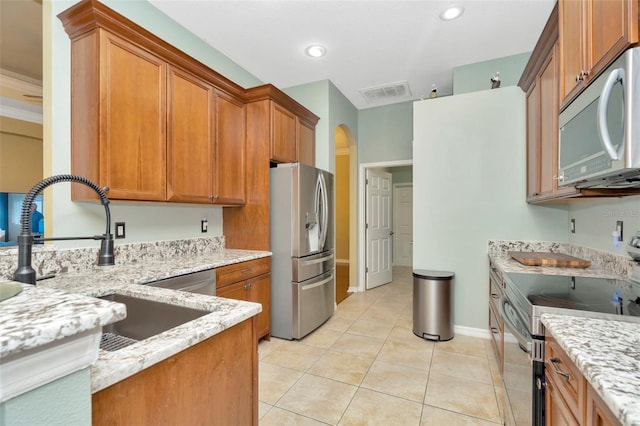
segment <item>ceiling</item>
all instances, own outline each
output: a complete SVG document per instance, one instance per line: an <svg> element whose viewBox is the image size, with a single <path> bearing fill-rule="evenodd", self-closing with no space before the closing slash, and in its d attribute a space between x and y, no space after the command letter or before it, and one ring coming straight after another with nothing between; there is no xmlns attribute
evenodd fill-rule
<svg viewBox="0 0 640 426"><path fill-rule="evenodd" d="M427 96L435 83L439 95L451 94L453 67L532 51L556 0L463 0L447 1L425 0L349 0L148 0L156 7L261 80L282 88L328 79L359 109L417 99ZM358 90L407 80L411 95L390 98L368 103ZM446 22L439 18L440 11L452 3L466 8L460 19ZM312 58L304 54L304 48L313 43L320 43L327 47L327 54L321 58Z"/></svg>
<svg viewBox="0 0 640 426"><path fill-rule="evenodd" d="M328 79L359 109L418 99L427 96L434 84L440 95L452 94L453 67L532 51L556 0L461 0L454 3L466 9L459 19L446 22L439 18L440 11L453 2L432 0L341 0L149 0L153 5L261 80L285 88ZM30 83L42 80L42 28L40 0L0 0L0 68L13 74L24 76ZM368 102L358 90L407 81L410 94ZM312 58L304 54L304 49L313 42L326 45L327 53L323 58Z"/></svg>

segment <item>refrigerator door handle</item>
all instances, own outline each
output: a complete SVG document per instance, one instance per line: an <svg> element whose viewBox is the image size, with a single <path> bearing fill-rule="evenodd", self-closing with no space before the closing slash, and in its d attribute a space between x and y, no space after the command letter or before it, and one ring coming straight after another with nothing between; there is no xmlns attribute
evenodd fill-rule
<svg viewBox="0 0 640 426"><path fill-rule="evenodd" d="M303 286L301 286L302 291L310 290L314 288L319 287L333 280L333 275L323 280L309 285Z"/></svg>
<svg viewBox="0 0 640 426"><path fill-rule="evenodd" d="M323 249L325 245L327 236L328 214L328 199L325 179L321 171L319 174L319 182L320 200L319 213L320 217L319 220L321 228L320 243L320 248Z"/></svg>
<svg viewBox="0 0 640 426"><path fill-rule="evenodd" d="M329 255L314 259L310 260L303 260L301 263L304 265L310 265L315 264L322 263L333 260L333 254L329 254Z"/></svg>

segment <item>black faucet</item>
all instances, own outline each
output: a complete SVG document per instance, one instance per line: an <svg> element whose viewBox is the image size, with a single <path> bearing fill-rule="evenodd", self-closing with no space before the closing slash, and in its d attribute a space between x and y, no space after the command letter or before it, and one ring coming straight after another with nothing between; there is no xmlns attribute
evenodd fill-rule
<svg viewBox="0 0 640 426"><path fill-rule="evenodd" d="M13 280L29 284L36 284L36 275L32 265L32 248L34 241L73 240L89 239L102 240L98 257L98 266L114 265L114 251L113 236L110 231L111 220L110 216L109 201L104 190L90 180L80 176L64 174L52 176L41 181L32 187L23 200L21 215L21 232L18 238L18 267L14 273ZM90 187L100 196L101 204L105 206L106 222L106 234L87 237L69 237L35 238L31 232L31 205L38 194L47 187L53 184L66 181L80 183Z"/></svg>

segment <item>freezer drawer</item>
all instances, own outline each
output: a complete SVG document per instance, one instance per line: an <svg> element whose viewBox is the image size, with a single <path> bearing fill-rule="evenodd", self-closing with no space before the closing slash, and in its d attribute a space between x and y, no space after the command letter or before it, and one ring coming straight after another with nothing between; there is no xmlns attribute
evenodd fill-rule
<svg viewBox="0 0 640 426"><path fill-rule="evenodd" d="M314 330L330 318L334 311L335 290L334 289L334 271L332 270L316 278L300 283L292 283L293 287L294 313L293 311L293 338L300 339Z"/></svg>
<svg viewBox="0 0 640 426"><path fill-rule="evenodd" d="M317 254L300 258L292 257L292 282L302 282L325 273L334 269L334 260L333 249L322 253Z"/></svg>

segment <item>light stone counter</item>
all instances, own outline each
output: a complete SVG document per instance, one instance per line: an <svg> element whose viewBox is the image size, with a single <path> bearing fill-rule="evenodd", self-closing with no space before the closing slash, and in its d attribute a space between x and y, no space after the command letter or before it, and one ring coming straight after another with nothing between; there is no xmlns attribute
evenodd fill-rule
<svg viewBox="0 0 640 426"><path fill-rule="evenodd" d="M541 320L546 328L575 363L593 387L623 424L629 426L640 426L640 325L636 322L628 322L550 314L543 314ZM488 254L491 261L503 274L509 272L621 279L630 277L633 265L632 259L610 253L574 245L570 243L523 241L496 241L489 241ZM587 268L572 268L529 266L523 265L510 257L507 251L540 251L567 254L591 261L592 265Z"/></svg>
<svg viewBox="0 0 640 426"><path fill-rule="evenodd" d="M261 251L233 250L217 249L192 253L186 252L155 258L148 256L141 260L136 260L134 255L127 255L126 264L116 257L116 265L103 267L91 266L81 270L69 267L69 272L57 272L53 278L39 281L36 287L26 285L23 293L0 303L0 358L24 350L77 334L90 327L101 326L125 318L125 305L93 298L113 293L117 293L209 311L207 315L114 352L99 350L99 358L92 367L92 392L96 392L136 373L245 320L261 312L261 304L177 291L141 285L156 280L269 256L271 252Z"/></svg>
<svg viewBox="0 0 640 426"><path fill-rule="evenodd" d="M580 277L617 278L629 278L634 264L630 258L602 251L579 246L569 243L526 241L514 241L490 240L488 246L488 255L492 262L504 273L514 272L523 273L557 275L566 275ZM537 266L528 266L520 263L509 256L508 251L548 252L568 254L579 258L591 261L591 266L587 268L580 268Z"/></svg>
<svg viewBox="0 0 640 426"><path fill-rule="evenodd" d="M548 332L552 335L611 410L625 426L640 426L640 323L596 319L550 314L543 314L541 319Z"/></svg>

